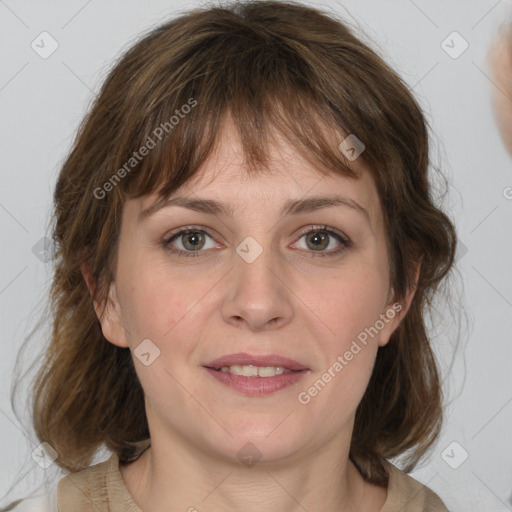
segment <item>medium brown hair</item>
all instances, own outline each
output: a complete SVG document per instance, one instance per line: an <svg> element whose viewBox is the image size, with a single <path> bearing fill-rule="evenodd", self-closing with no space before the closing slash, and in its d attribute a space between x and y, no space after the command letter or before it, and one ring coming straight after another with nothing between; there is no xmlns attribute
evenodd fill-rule
<svg viewBox="0 0 512 512"><path fill-rule="evenodd" d="M139 443L149 437L143 391L135 371L130 350L113 345L105 339L80 267L89 265L97 302L105 307L109 286L114 279L121 214L125 200L156 192L162 200L193 177L214 149L223 122L229 115L237 127L250 173L264 172L273 129L285 135L298 151L321 171L358 178L345 154L325 134L332 134L338 144L350 133L366 144L361 157L375 181L383 209L390 265L390 281L398 301L415 285L414 265L422 261L412 305L386 346L379 348L373 373L356 415L349 456L366 481L385 487L388 477L382 460L408 453L404 470L411 471L439 435L443 418L442 393L436 360L427 335L424 316L442 280L452 267L456 242L454 227L448 217L434 204L429 176L429 129L419 105L402 79L340 19L302 4L270 1L254 1L197 9L153 29L123 55L110 72L80 128L71 151L60 171L54 195L55 268L50 297L53 327L45 359L34 383L33 420L38 439L49 443L58 453L57 465L73 472L88 466L100 446L115 451L123 462L137 457ZM130 160L150 139L157 143L142 159ZM158 140L156 128L164 129L165 138Z"/></svg>

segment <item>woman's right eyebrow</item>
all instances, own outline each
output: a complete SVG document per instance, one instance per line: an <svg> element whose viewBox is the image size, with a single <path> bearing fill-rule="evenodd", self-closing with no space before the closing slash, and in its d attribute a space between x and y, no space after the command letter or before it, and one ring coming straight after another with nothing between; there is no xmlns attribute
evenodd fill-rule
<svg viewBox="0 0 512 512"><path fill-rule="evenodd" d="M182 196L168 199L164 201L155 202L139 214L139 222L142 222L161 209L177 206L203 213L219 216L233 217L235 212L233 206L213 199L186 197ZM364 215L371 226L369 212L361 205L352 199L339 195L332 195L330 196L315 196L306 198L294 199L290 199L285 202L281 212L281 216L313 212L321 209L339 206L349 207Z"/></svg>

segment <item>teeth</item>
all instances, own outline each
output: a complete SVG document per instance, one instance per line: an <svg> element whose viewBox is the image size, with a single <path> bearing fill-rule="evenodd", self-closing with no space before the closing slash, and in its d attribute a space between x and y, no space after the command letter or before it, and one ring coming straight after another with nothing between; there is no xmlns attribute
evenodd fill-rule
<svg viewBox="0 0 512 512"><path fill-rule="evenodd" d="M232 374L248 377L270 377L281 374L286 373L291 373L291 370L285 369L282 367L259 367L251 365L242 366L240 365L233 365L229 367L226 366L221 368L221 371L228 372Z"/></svg>

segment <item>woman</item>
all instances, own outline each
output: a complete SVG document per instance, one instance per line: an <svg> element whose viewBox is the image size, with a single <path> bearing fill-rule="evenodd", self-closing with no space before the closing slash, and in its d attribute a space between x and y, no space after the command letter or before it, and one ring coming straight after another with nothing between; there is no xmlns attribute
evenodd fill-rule
<svg viewBox="0 0 512 512"><path fill-rule="evenodd" d="M492 92L492 102L494 112L503 142L508 152L512 157L512 23L508 22L500 31L496 39L493 43L489 54L489 58L492 74L493 83Z"/></svg>
<svg viewBox="0 0 512 512"><path fill-rule="evenodd" d="M423 113L402 80L340 21L302 4L260 1L194 10L153 30L118 60L84 122L58 178L54 197L56 264L51 297L54 325L51 343L34 388L34 422L38 438L53 450L56 464L70 472L57 487L58 511L326 510L379 512L448 510L435 493L407 475L438 438L442 421L442 396L436 363L423 319L434 292L452 268L456 239L452 222L432 202L429 182L428 133ZM113 452L107 461L91 466L92 458L103 445ZM403 471L387 460L403 454Z"/></svg>

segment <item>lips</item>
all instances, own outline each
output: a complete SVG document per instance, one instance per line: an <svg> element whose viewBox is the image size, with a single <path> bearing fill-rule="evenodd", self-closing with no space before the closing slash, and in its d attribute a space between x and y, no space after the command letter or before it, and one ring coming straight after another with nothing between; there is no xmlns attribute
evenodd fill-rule
<svg viewBox="0 0 512 512"><path fill-rule="evenodd" d="M307 366L292 359L283 357L277 354L263 355L253 355L245 353L237 353L223 356L222 356L203 365L208 368L217 369L227 366L239 365L242 366L250 365L262 367L273 366L295 371L310 370Z"/></svg>

